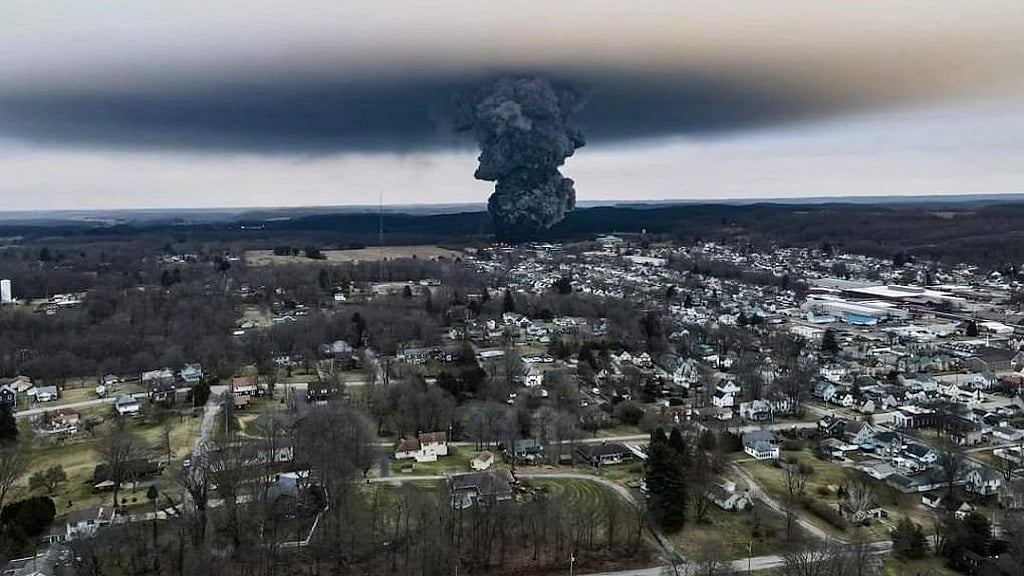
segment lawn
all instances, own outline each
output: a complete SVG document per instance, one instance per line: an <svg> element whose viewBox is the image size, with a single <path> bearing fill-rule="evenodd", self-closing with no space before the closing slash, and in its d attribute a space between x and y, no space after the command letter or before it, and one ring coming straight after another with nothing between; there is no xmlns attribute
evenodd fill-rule
<svg viewBox="0 0 1024 576"><path fill-rule="evenodd" d="M783 457L789 459L796 458L801 462L811 466L814 471L807 481L805 493L807 497L830 505L835 504L837 489L848 480L848 471L836 463L819 459L811 452L807 450L782 452ZM738 462L740 466L755 478L769 496L781 503L787 502L788 497L785 474L782 468L775 467L771 462L750 460ZM843 532L809 511L801 509L801 516L817 526L841 538L847 537L850 530ZM878 522L873 522L866 529L866 536L871 539L888 537L888 529ZM875 483L875 496L879 503L883 505L889 489L880 483Z"/></svg>
<svg viewBox="0 0 1024 576"><path fill-rule="evenodd" d="M542 479L534 477L521 482L521 486L527 494L537 495L544 494L550 499L566 504L573 510L591 515L599 525L607 522L610 513L615 514L611 517L616 520L616 525L623 530L635 530L635 509L631 503L625 501L620 495L601 483L583 479L568 479L562 478Z"/></svg>
<svg viewBox="0 0 1024 576"><path fill-rule="evenodd" d="M725 554L725 558L731 560L746 558L749 551L752 556L775 554L783 550L786 544L786 519L760 503L756 503L753 509L748 511L725 511L713 505L708 509L706 523L688 522L680 532L669 536L684 556L697 556L709 546L719 549ZM797 525L794 536L799 540L803 533Z"/></svg>
<svg viewBox="0 0 1024 576"><path fill-rule="evenodd" d="M904 562L890 555L886 555L884 562L885 573L889 576L957 576L961 574L945 566L945 560L939 556L930 555L923 559Z"/></svg>
<svg viewBox="0 0 1024 576"><path fill-rule="evenodd" d="M112 408L104 406L82 411L82 416L103 414L108 420L95 429L93 435L83 431L62 440L54 438L36 438L25 423L21 430L22 444L29 446L30 465L28 470L16 485L9 497L11 501L29 496L28 478L32 473L56 466L62 466L67 476L67 481L59 485L51 496L56 503L58 515L111 503L112 494L93 494L91 481L94 470L100 459L97 450L102 437L113 428ZM163 418L170 427L170 441L173 457L171 468L190 452L199 427L200 416L167 414ZM166 459L166 453L162 445L163 425L155 419L131 419L126 425L138 434L147 448L148 457L157 460ZM122 490L120 496L140 507L148 507L146 496L147 484L134 489ZM156 478L155 483L161 492L178 491L171 477L166 473Z"/></svg>
<svg viewBox="0 0 1024 576"><path fill-rule="evenodd" d="M397 460L390 458L390 471L392 476L413 475L419 476L430 475L442 475L448 473L467 472L471 471L469 462L477 452L469 448L463 448L448 446L448 456L440 457L435 462L417 462L413 459ZM489 470L503 469L507 467L503 463L496 461Z"/></svg>

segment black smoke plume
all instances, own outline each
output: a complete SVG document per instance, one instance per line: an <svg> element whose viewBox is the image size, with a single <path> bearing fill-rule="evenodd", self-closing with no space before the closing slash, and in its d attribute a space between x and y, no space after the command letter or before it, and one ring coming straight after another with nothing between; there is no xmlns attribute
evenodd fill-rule
<svg viewBox="0 0 1024 576"><path fill-rule="evenodd" d="M475 173L477 179L495 182L495 192L489 197L488 207L498 236L507 239L527 239L561 221L575 206L574 182L560 173L559 168L585 141L573 118L582 103L580 94L573 89L557 86L541 77L505 77L497 80L467 97L460 98L458 126L461 130L472 130L480 147L479 166Z"/></svg>

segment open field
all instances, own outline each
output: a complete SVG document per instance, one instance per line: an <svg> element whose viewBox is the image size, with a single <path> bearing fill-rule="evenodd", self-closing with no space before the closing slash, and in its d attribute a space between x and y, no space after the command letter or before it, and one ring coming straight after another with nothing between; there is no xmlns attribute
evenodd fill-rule
<svg viewBox="0 0 1024 576"><path fill-rule="evenodd" d="M831 505L836 502L836 492L849 478L847 471L837 464L819 459L807 449L799 451L784 451L782 455L786 458L796 458L815 469L806 484L806 497ZM774 466L770 461L741 461L739 465L757 480L766 493L778 502L785 503L789 498L784 470ZM845 532L838 529L808 510L800 510L801 516L822 529L840 538L848 537L849 529ZM889 531L880 523L876 521L867 526L865 534L870 540L886 537ZM889 490L880 483L875 483L874 490L876 498L881 502L883 497Z"/></svg>
<svg viewBox="0 0 1024 576"><path fill-rule="evenodd" d="M93 472L99 461L97 451L102 437L113 428L113 411L107 406L81 411L82 417L102 415L108 420L95 429L93 436L83 430L63 440L54 438L43 441L32 438L27 421L20 432L33 447L29 449L30 463L28 471L13 489L13 500L29 495L28 478L32 473L56 466L62 466L67 476L67 482L60 484L51 496L57 505L58 515L111 503L112 493L92 493L91 482ZM188 414L165 414L161 422L154 419L129 420L125 425L137 434L146 447L146 456L154 460L165 461L168 455L162 441L165 426L169 433L172 462L168 470L177 465L189 452L198 430L200 417ZM132 488L123 490L119 496L127 500L130 508L135 506L148 508L146 492L150 484L155 484L162 494L179 490L166 470L163 475Z"/></svg>
<svg viewBox="0 0 1024 576"><path fill-rule="evenodd" d="M534 477L521 483L526 490L534 490L535 495L544 494L550 499L566 504L572 509L586 514L600 524L612 520L616 526L625 532L636 529L636 512L633 505L623 500L621 496L608 487L598 482L577 478L562 478L542 479Z"/></svg>
<svg viewBox="0 0 1024 576"><path fill-rule="evenodd" d="M297 256L276 256L272 250L251 250L245 252L245 260L249 266L261 266L291 264L340 264L354 262L367 262L406 258L414 258L431 260L441 258L453 259L463 254L454 250L447 249L434 245L424 245L420 246L390 246L345 250L321 250L324 259L311 259L301 254Z"/></svg>
<svg viewBox="0 0 1024 576"><path fill-rule="evenodd" d="M755 556L775 554L785 550L786 526L785 518L758 502L750 511L725 511L713 505L708 509L706 523L687 522L682 531L669 536L684 555L689 557L698 556L703 552L713 552L716 556L720 554L726 559L735 560L746 558L749 554ZM797 540L804 536L797 525L795 536Z"/></svg>

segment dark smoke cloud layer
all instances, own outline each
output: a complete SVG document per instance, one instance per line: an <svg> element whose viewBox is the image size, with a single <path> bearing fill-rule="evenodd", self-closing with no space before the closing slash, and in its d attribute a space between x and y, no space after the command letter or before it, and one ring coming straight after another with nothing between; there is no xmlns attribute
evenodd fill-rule
<svg viewBox="0 0 1024 576"><path fill-rule="evenodd" d="M562 220L575 205L575 193L572 180L563 176L558 170L576 149L584 145L582 133L575 123L575 114L580 105L580 95L570 88L553 86L547 79L536 77L501 78L470 95L462 95L459 99L458 129L472 131L481 149L476 179L495 182L495 191L489 199L488 208L500 236L508 238L527 237Z"/></svg>
<svg viewBox="0 0 1024 576"><path fill-rule="evenodd" d="M513 72L509 74L382 77L353 79L273 77L221 85L207 84L180 87L173 90L109 89L94 87L84 91L32 92L0 92L0 135L53 145L281 153L327 153L339 151L407 151L472 145L454 136L452 97L492 83L496 77L529 75ZM693 74L677 75L672 78L604 72L585 73L552 71L536 72L584 95L588 105L579 113L579 123L593 144L606 144L636 138L667 136L682 133L712 133L793 121L831 112L829 105L800 94L761 87L732 78Z"/></svg>

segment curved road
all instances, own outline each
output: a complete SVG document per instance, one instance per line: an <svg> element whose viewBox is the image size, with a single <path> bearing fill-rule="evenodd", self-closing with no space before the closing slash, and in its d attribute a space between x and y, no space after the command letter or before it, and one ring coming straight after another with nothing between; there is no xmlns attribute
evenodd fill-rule
<svg viewBox="0 0 1024 576"><path fill-rule="evenodd" d="M635 497L633 493L623 485L602 477L579 473L526 473L516 475L522 478L535 478L574 479L597 482L613 490L632 506L643 505ZM732 568L738 572L772 570L783 566L785 559L780 555L767 555L732 561ZM662 566L649 568L588 574L583 576L660 576L665 573ZM438 481L446 478L442 475L422 475L418 476L410 476L367 479L368 483L392 483L399 484L410 481ZM676 554L677 558L682 558L668 539L662 533L651 531L663 549L671 554ZM866 544L873 554L882 554L891 550L891 541L879 541ZM810 532L821 538L833 538L805 520L799 519L801 525ZM766 499L765 503L771 507L770 500L751 477L750 486ZM740 476L749 477L742 470Z"/></svg>
<svg viewBox="0 0 1024 576"><path fill-rule="evenodd" d="M750 474L740 466L733 464L732 468L747 484L751 495L761 501L772 510L786 516L787 510L775 500L769 496ZM835 538L828 533L799 515L793 515L797 522L803 529L817 538L823 540L833 539L841 542L845 542L841 539Z"/></svg>

